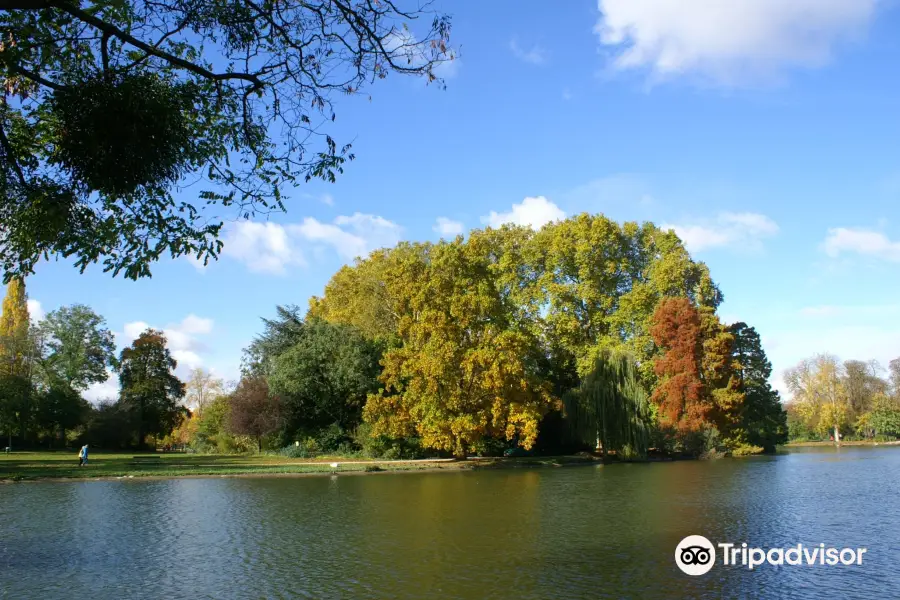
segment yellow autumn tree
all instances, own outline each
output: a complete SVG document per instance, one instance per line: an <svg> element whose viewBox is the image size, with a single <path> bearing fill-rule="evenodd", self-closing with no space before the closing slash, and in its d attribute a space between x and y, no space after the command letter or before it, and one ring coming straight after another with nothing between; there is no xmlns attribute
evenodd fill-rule
<svg viewBox="0 0 900 600"><path fill-rule="evenodd" d="M22 376L26 375L28 366L28 347L30 322L24 280L16 278L10 281L4 298L0 315L0 374L7 375Z"/></svg>
<svg viewBox="0 0 900 600"><path fill-rule="evenodd" d="M844 380L846 373L843 365L834 355L820 354L810 359L806 359L784 373L784 379L793 396L792 402L797 412L808 428L817 432L821 435L831 435L836 445L840 445L840 431L848 427L851 410L850 399Z"/></svg>
<svg viewBox="0 0 900 600"><path fill-rule="evenodd" d="M418 277L424 265L423 257L430 251L431 244L402 242L393 248L377 250L364 259L358 259L355 265L342 267L331 279L326 287L324 297L311 297L308 318L318 318L334 323L340 323L354 326L370 339L393 340L396 336L401 315L409 309L406 293L403 288Z"/></svg>
<svg viewBox="0 0 900 600"><path fill-rule="evenodd" d="M369 395L363 418L372 425L373 434L394 437L418 436L424 446L463 456L484 437L503 437L529 449L537 439L539 422L549 409L560 406L551 393L551 385L541 378L536 367L540 352L539 340L518 322L519 311L503 271L508 268L500 241L504 234L473 231L469 239L428 246L417 253L405 253L389 270L394 305L398 310L398 335L403 344L385 352L381 380L385 387L380 394Z"/></svg>

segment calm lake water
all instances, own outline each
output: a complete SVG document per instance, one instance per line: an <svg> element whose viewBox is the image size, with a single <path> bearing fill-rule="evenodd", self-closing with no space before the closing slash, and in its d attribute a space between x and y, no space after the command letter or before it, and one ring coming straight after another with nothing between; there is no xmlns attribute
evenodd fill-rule
<svg viewBox="0 0 900 600"><path fill-rule="evenodd" d="M805 451L747 459L528 470L291 478L194 479L0 485L0 598L459 598L778 598L900 598L900 447ZM694 578L680 573L673 560L676 544L688 534L701 534L713 541L771 547L820 544L868 548L861 566L726 567L718 563L708 574Z"/></svg>

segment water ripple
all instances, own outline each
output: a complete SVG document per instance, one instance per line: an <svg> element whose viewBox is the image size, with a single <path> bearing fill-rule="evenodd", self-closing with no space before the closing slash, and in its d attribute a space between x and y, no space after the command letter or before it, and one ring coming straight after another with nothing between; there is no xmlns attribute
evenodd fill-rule
<svg viewBox="0 0 900 600"><path fill-rule="evenodd" d="M807 598L825 590L834 598L900 597L900 577L893 565L900 549L900 449L862 449L823 453L806 452L751 459L538 470L327 478L231 479L20 484L0 486L0 598L349 598L453 598L463 600L487 598ZM869 548L862 567L761 567L754 571L717 565L708 575L692 579L680 573L672 560L675 545L687 534L766 547L820 544Z"/></svg>

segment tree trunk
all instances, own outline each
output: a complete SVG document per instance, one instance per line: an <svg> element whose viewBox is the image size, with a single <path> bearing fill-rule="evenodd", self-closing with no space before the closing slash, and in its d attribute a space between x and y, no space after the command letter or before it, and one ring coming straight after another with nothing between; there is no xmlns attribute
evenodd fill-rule
<svg viewBox="0 0 900 600"><path fill-rule="evenodd" d="M837 424L835 424L834 427L834 441L836 446L840 446L840 438L839 429Z"/></svg>
<svg viewBox="0 0 900 600"><path fill-rule="evenodd" d="M138 425L138 437L137 444L139 449L144 449L144 440L145 436L144 429L144 405L145 403L143 399L141 399L139 404Z"/></svg>
<svg viewBox="0 0 900 600"><path fill-rule="evenodd" d="M462 445L453 450L453 455L456 460L467 460L467 451Z"/></svg>
<svg viewBox="0 0 900 600"><path fill-rule="evenodd" d="M607 459L607 447L603 443L600 435L598 431L597 442L597 449L601 450L602 461L605 463Z"/></svg>

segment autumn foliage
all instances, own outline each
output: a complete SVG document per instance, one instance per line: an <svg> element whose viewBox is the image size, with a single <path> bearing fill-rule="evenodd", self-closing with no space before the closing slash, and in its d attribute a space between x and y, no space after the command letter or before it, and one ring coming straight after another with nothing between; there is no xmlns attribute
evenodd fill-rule
<svg viewBox="0 0 900 600"><path fill-rule="evenodd" d="M29 327L29 316L24 281L20 279L12 279L7 287L7 292L4 298L0 315L0 375L24 376L27 371L26 357L27 351Z"/></svg>
<svg viewBox="0 0 900 600"><path fill-rule="evenodd" d="M660 426L675 428L681 434L698 432L709 417L711 406L706 394L700 373L702 354L702 343L699 311L685 298L671 297L660 300L652 318L651 335L662 353L656 360L654 366L659 382L650 399L658 406Z"/></svg>
<svg viewBox="0 0 900 600"><path fill-rule="evenodd" d="M417 275L404 286L396 287L396 305L408 307L399 320L398 335L403 344L385 353L381 378L386 387L381 393L369 395L363 416L377 434L392 437L419 436L428 447L464 456L485 436L517 441L527 449L537 440L539 420L551 409L559 405L549 386L534 367L541 350L537 339L519 320L498 275L504 266L495 262L493 240L474 234L466 245L452 244L420 248L418 255L410 254L402 270Z"/></svg>
<svg viewBox="0 0 900 600"><path fill-rule="evenodd" d="M663 433L662 443L680 451L703 452L713 447L731 449L746 445L745 396L733 333L715 315L722 296L704 263L694 261L675 233L648 224L617 223L601 215L581 214L538 229L511 226L470 232L468 237L431 244L402 243L393 248L382 249L340 270L326 286L324 297L312 299L308 316L353 327L367 337L385 343L378 382L381 390L368 396L362 417L373 434L389 439L413 438L426 449L463 455L491 440L530 448L543 445L551 436L561 449L566 433L547 433L545 419L565 419L581 445L606 436L606 445L639 448L643 445L616 441L651 431ZM608 382L607 359L612 355L628 357L633 390L626 394ZM635 399L652 394L652 410L636 410L646 404ZM569 410L559 409L562 398L569 398ZM633 409L617 405L627 399Z"/></svg>

